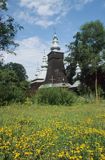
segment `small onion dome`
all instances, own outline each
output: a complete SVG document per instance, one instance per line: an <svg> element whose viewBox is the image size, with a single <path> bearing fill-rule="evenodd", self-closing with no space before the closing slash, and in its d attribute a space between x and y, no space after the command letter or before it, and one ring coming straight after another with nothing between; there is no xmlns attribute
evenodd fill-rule
<svg viewBox="0 0 105 160"><path fill-rule="evenodd" d="M77 62L76 69L76 74L80 75L81 74L81 70L79 64Z"/></svg>
<svg viewBox="0 0 105 160"><path fill-rule="evenodd" d="M56 32L53 37L51 48L51 50L60 50L58 38L56 34Z"/></svg>

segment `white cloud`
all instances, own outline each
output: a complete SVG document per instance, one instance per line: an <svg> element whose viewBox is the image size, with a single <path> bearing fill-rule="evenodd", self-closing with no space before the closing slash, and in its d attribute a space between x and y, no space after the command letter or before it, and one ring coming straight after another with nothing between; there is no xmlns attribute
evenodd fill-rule
<svg viewBox="0 0 105 160"><path fill-rule="evenodd" d="M23 20L26 21L31 24L35 24L43 27L46 28L49 26L56 24L57 20L57 19L54 21L45 17L41 18L37 17L35 18L34 16L30 16L28 12L26 13L22 11L21 11L19 15L18 14L18 18Z"/></svg>
<svg viewBox="0 0 105 160"><path fill-rule="evenodd" d="M21 6L25 6L25 7L30 9L34 11L32 12L36 12L37 15L42 16L52 16L60 13L61 12L65 11L65 6L67 9L67 4L65 2L67 1L63 0L51 0L53 1L49 0L20 0L20 4Z"/></svg>
<svg viewBox="0 0 105 160"><path fill-rule="evenodd" d="M30 24L34 24L35 20L36 19L32 16L30 16L28 12L25 13L24 11L20 11L20 12L17 16L17 13L15 13L15 16L19 17L18 18L30 23Z"/></svg>
<svg viewBox="0 0 105 160"><path fill-rule="evenodd" d="M35 74L38 63L40 67L41 61L42 63L42 58L44 53L44 49L45 49L47 54L48 54L48 49L49 47L47 43L43 42L40 38L36 37L29 37L31 38L24 39L20 41L18 41L19 45L20 45L16 50L17 55L16 56L12 55L7 55L7 57L5 61L7 63L12 61L13 62L19 63L23 65L25 68L29 77L29 79L33 79L35 78Z"/></svg>
<svg viewBox="0 0 105 160"><path fill-rule="evenodd" d="M95 1L93 0L75 0L73 5L71 6L77 10L79 10L85 5L88 3Z"/></svg>
<svg viewBox="0 0 105 160"><path fill-rule="evenodd" d="M35 21L35 25L36 24L45 28L49 27L47 26L55 25L56 24L56 20L55 22L51 20L45 19L38 19Z"/></svg>
<svg viewBox="0 0 105 160"><path fill-rule="evenodd" d="M72 9L79 10L85 5L90 2L95 1L93 0L20 0L20 6L25 8L25 13L23 10L18 16L19 18L24 20L28 22L29 23L41 26L47 28L49 26L54 25L60 22L63 16L64 16Z"/></svg>
<svg viewBox="0 0 105 160"><path fill-rule="evenodd" d="M47 28L49 26L54 25L60 21L62 17L63 16L64 16L68 13L69 7L68 2L67 4L67 0L52 0L54 1L48 0L37 0L39 1L33 0L20 0L20 6L23 7L24 7L25 11L21 11L18 15L18 18L22 19L32 24L34 24Z"/></svg>

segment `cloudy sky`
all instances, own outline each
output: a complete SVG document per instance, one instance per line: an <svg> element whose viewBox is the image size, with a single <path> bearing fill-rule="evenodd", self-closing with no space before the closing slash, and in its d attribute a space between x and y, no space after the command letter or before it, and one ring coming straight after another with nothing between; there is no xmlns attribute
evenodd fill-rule
<svg viewBox="0 0 105 160"><path fill-rule="evenodd" d="M38 67L40 67L40 66L45 49L46 56L50 50L50 47L53 33L54 33L56 29L56 32L58 36L60 45L63 51L66 51L65 45L72 41L73 38L72 38L74 34L78 31L79 31L80 26L87 22L93 21L99 19L105 26L105 0L8 0L8 14L12 15L15 19L15 21L24 27L24 29L18 32L17 37L16 35L16 40L20 45L16 50L17 56L10 55L6 56L5 61L6 63L11 61L23 64L26 70L30 80L35 78L35 74Z"/></svg>

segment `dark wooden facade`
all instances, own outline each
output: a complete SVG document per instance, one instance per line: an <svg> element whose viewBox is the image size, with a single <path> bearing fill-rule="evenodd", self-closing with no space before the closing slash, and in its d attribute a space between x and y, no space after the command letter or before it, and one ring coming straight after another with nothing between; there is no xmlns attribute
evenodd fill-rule
<svg viewBox="0 0 105 160"><path fill-rule="evenodd" d="M63 52L53 51L55 50L51 51L48 55L48 68L46 78L44 83L46 84L51 83L67 83L67 79L66 76L63 62L64 54Z"/></svg>

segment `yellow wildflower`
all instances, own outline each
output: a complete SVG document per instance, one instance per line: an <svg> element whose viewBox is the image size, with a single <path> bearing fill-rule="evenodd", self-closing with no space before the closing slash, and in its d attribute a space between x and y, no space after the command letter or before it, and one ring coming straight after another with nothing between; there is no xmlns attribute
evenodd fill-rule
<svg viewBox="0 0 105 160"><path fill-rule="evenodd" d="M15 159L19 157L20 155L20 153L16 152L14 159L15 157Z"/></svg>
<svg viewBox="0 0 105 160"><path fill-rule="evenodd" d="M25 152L24 155L26 156L34 154L31 152Z"/></svg>
<svg viewBox="0 0 105 160"><path fill-rule="evenodd" d="M40 149L36 149L36 153L39 155L41 152L41 150Z"/></svg>

